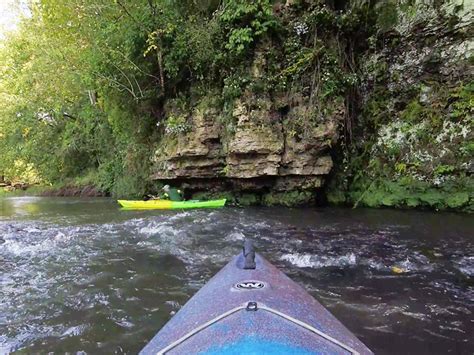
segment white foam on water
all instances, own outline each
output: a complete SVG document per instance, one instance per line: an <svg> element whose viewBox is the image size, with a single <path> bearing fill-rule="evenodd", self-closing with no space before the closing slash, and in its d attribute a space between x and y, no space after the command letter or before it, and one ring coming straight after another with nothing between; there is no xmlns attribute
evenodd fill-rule
<svg viewBox="0 0 474 355"><path fill-rule="evenodd" d="M137 233L143 234L149 236L159 234L167 234L176 235L177 231L175 228L167 224L160 224L152 223L150 224L140 228Z"/></svg>
<svg viewBox="0 0 474 355"><path fill-rule="evenodd" d="M147 241L141 241L135 244L137 245L137 246L158 251L162 250L162 248L158 245L152 241L145 240Z"/></svg>
<svg viewBox="0 0 474 355"><path fill-rule="evenodd" d="M136 218L132 219L129 219L122 223L123 226L136 226L140 224L141 223L145 222L145 219L143 218ZM108 227L109 225L115 228L117 225L121 225L116 223L110 223L112 224L107 224Z"/></svg>
<svg viewBox="0 0 474 355"><path fill-rule="evenodd" d="M432 313L438 316L439 315L455 315L455 313L447 308L446 307L442 307L438 305L434 304L428 304L427 307L430 311Z"/></svg>
<svg viewBox="0 0 474 355"><path fill-rule="evenodd" d="M390 267L386 265L380 261L378 261L371 259L366 259L361 262L361 264L366 265L370 268L379 271L385 271L390 270Z"/></svg>
<svg viewBox="0 0 474 355"><path fill-rule="evenodd" d="M415 253L415 254L408 256L404 259L394 262L394 265L391 265L402 269L405 272L428 272L433 271L434 267L430 264L429 260L425 257L419 254Z"/></svg>
<svg viewBox="0 0 474 355"><path fill-rule="evenodd" d="M0 354L9 354L15 350L13 346L4 345L0 337Z"/></svg>
<svg viewBox="0 0 474 355"><path fill-rule="evenodd" d="M165 305L166 304L170 306L175 310L177 310L181 308L181 306L179 302L172 300L167 300L169 301L165 301Z"/></svg>
<svg viewBox="0 0 474 355"><path fill-rule="evenodd" d="M41 239L25 230L28 234L13 233L9 235L4 239L4 243L0 245L1 251L4 252L9 253L15 256L35 256L43 254L52 254L59 249L68 248L72 247L70 241L74 239L79 233L79 232L64 230L56 230L44 230Z"/></svg>
<svg viewBox="0 0 474 355"><path fill-rule="evenodd" d="M80 325L78 326L74 326L67 329L61 334L61 337L78 336L82 334L87 327L86 325Z"/></svg>
<svg viewBox="0 0 474 355"><path fill-rule="evenodd" d="M27 254L32 255L36 255L41 253L50 252L56 248L57 240L48 238L41 241L35 244L31 244L31 241L23 242L20 240L13 239L5 240L3 247L6 252L14 255L15 256L21 256Z"/></svg>
<svg viewBox="0 0 474 355"><path fill-rule="evenodd" d="M425 321L429 320L430 317L427 315L422 313L416 312L402 311L401 314L402 314L409 317L419 320Z"/></svg>
<svg viewBox="0 0 474 355"><path fill-rule="evenodd" d="M135 326L135 324L129 321L125 318L122 318L118 320L114 320L115 323L120 326L124 328L131 328Z"/></svg>
<svg viewBox="0 0 474 355"><path fill-rule="evenodd" d="M327 267L338 267L353 266L357 264L357 256L353 253L349 253L345 255L334 257L329 257L310 254L302 254L295 253L291 254L286 254L282 255L280 259L289 262L294 265L298 267L320 268Z"/></svg>
<svg viewBox="0 0 474 355"><path fill-rule="evenodd" d="M318 267L317 263L314 262L310 259L312 259L312 255L308 254L286 254L282 255L281 260L287 261L294 265L298 267Z"/></svg>
<svg viewBox="0 0 474 355"><path fill-rule="evenodd" d="M390 334L394 334L395 332L392 327L393 326L387 325L382 325L378 326L366 326L363 328L371 331L383 333Z"/></svg>
<svg viewBox="0 0 474 355"><path fill-rule="evenodd" d="M28 227L24 229L27 233L38 233L42 232L39 228L35 227Z"/></svg>
<svg viewBox="0 0 474 355"><path fill-rule="evenodd" d="M474 256L465 256L467 257L462 257L458 260L454 262L456 268L462 273L467 276L472 277L474 276Z"/></svg>
<svg viewBox="0 0 474 355"><path fill-rule="evenodd" d="M224 238L228 241L241 241L245 239L246 237L242 232L238 231L235 231L230 233Z"/></svg>
<svg viewBox="0 0 474 355"><path fill-rule="evenodd" d="M167 220L172 221L180 220L181 219L189 216L193 213L190 211L185 211L169 216L168 216Z"/></svg>

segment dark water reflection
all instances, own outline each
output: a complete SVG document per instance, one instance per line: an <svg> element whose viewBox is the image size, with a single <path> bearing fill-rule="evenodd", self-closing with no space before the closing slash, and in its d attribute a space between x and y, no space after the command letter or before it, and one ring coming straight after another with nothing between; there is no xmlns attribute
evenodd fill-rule
<svg viewBox="0 0 474 355"><path fill-rule="evenodd" d="M0 352L39 352L136 353L173 314L216 272L239 250L244 236L252 237L264 255L303 286L378 354L420 353L471 353L474 348L474 223L472 216L441 213L380 210L258 208L182 211L122 211L109 199L82 199L19 197L0 200Z"/></svg>

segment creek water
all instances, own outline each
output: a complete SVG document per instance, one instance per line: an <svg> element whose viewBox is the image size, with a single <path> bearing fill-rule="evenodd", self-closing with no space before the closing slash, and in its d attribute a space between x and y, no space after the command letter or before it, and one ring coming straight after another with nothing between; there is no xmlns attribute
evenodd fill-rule
<svg viewBox="0 0 474 355"><path fill-rule="evenodd" d="M446 213L382 210L253 208L227 208L212 210L172 211L123 211L110 199L23 197L0 198L0 353L66 353L137 353L182 305L240 250L244 237L252 238L260 252L293 279L304 287L377 354L463 354L472 354L474 347L474 223L472 216Z"/></svg>

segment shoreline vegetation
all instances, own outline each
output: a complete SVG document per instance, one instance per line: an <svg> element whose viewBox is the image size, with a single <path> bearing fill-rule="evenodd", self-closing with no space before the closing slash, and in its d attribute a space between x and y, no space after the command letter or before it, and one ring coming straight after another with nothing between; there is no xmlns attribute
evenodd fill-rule
<svg viewBox="0 0 474 355"><path fill-rule="evenodd" d="M111 196L115 198L141 199L148 194L156 195L165 183L184 189L189 199L227 198L234 205L332 206L412 208L474 212L474 108L473 47L474 3L466 0L439 0L433 4L420 0L355 1L339 0L224 0L184 1L152 0L145 2L119 0L105 6L102 0L40 0L28 2L29 11L17 28L0 41L0 175L9 181L21 181L18 191L6 192L0 186L0 195L16 193L28 185L26 192L60 196Z"/></svg>
<svg viewBox="0 0 474 355"><path fill-rule="evenodd" d="M64 184L64 185L51 186L45 185L31 185L21 188L16 188L9 186L0 187L0 197L28 196L61 197L106 197L107 194L97 189L97 187L90 185L81 186Z"/></svg>
<svg viewBox="0 0 474 355"><path fill-rule="evenodd" d="M392 194L388 188L382 198L366 196L362 194L358 196L355 205L347 201L331 200L332 196L308 203L304 196L302 198L292 193L275 196L262 195L255 193L238 194L230 192L202 192L190 195L192 199L208 200L224 198L228 201L227 205L244 207L249 206L268 206L303 207L315 206L320 207L375 208L387 208L428 210L473 213L472 209L460 209L459 206L465 203L469 196L468 194L456 192L450 195L444 195L442 191L432 190L423 190L423 193L418 193L412 188L414 192L395 190ZM19 187L5 186L0 186L0 197L30 196L53 197L112 197L109 193L102 191L92 184L84 185L78 185L72 182L53 185L31 185Z"/></svg>

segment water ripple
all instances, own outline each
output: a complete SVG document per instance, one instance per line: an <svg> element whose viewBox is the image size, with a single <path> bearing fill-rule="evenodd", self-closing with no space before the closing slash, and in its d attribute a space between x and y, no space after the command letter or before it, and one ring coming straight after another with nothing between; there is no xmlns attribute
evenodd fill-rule
<svg viewBox="0 0 474 355"><path fill-rule="evenodd" d="M474 251L471 227L467 219L446 215L442 229L438 223L439 215L379 211L256 209L236 209L165 212L124 212L102 201L62 200L60 208L47 199L15 199L12 207L22 212L0 222L0 353L21 350L25 352L110 352L119 351L136 353L147 339L234 255L239 252L242 240L248 237L254 239L257 249L305 288L376 351L387 353L387 344L392 344L395 353L402 353L426 342L434 342L441 352L472 348L472 335ZM29 212L32 204L40 204L34 215ZM420 227L419 218L430 219Z"/></svg>

